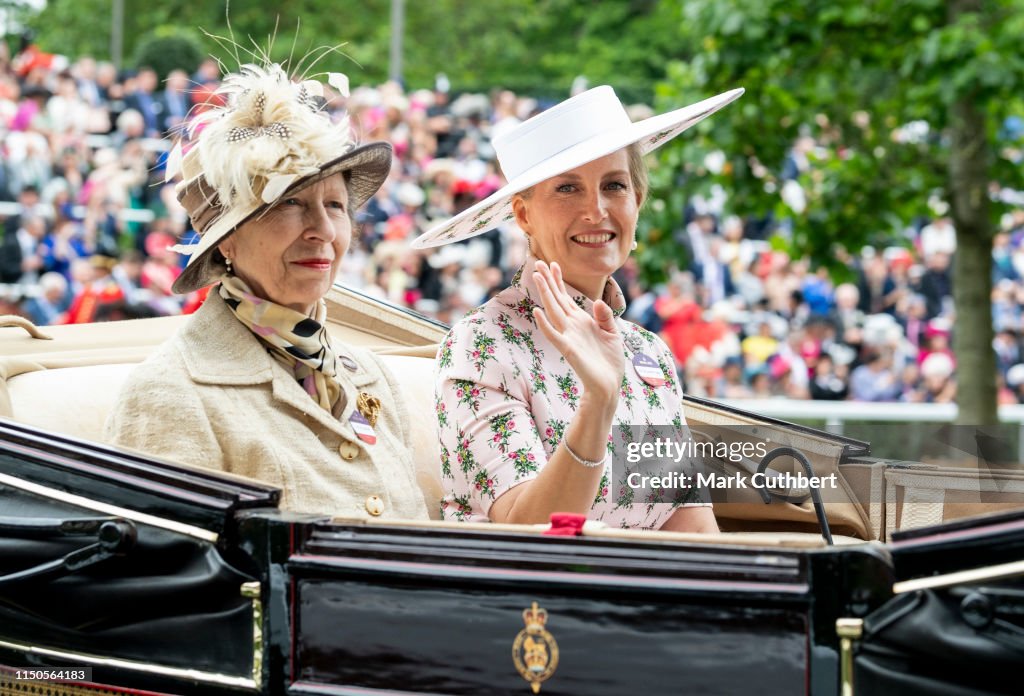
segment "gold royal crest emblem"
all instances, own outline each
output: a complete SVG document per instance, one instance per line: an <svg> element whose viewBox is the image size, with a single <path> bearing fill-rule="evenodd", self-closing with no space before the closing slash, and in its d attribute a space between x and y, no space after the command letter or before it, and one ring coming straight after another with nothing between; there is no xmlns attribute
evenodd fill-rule
<svg viewBox="0 0 1024 696"><path fill-rule="evenodd" d="M534 694L539 693L542 683L553 675L558 665L559 655L558 645L553 636L544 628L549 614L545 609L538 607L537 602L533 602L532 607L524 610L522 614L526 627L516 636L512 649L513 662L520 675L529 682Z"/></svg>

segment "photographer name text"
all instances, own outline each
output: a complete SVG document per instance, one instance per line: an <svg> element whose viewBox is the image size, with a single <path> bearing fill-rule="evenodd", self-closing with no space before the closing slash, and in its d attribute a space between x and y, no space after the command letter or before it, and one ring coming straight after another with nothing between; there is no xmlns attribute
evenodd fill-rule
<svg viewBox="0 0 1024 696"><path fill-rule="evenodd" d="M711 472L690 475L677 472L651 476L634 472L627 475L627 485L635 489L647 488L664 489L706 488L711 489L801 489L805 488L822 489L839 487L835 472L825 476L807 476L802 473L792 473L788 472L767 474L760 472L748 476L741 471L728 475Z"/></svg>

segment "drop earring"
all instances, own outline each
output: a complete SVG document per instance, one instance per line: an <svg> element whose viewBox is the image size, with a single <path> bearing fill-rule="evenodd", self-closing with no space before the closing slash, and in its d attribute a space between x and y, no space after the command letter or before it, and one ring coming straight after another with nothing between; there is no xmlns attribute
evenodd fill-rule
<svg viewBox="0 0 1024 696"><path fill-rule="evenodd" d="M226 271L227 275L233 275L233 268L231 260L229 257L225 257Z"/></svg>

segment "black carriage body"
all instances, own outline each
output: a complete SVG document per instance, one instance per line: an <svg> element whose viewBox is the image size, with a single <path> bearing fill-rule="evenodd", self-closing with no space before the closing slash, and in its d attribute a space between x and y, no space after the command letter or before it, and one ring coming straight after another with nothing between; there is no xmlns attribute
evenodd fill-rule
<svg viewBox="0 0 1024 696"><path fill-rule="evenodd" d="M1013 647L992 653L1002 639L981 631L980 650L948 660L948 669L925 659L936 644L914 645L913 616L938 616L936 606L957 620L959 590L945 587L894 596L902 583L1020 559L1024 549L1024 514L1010 514L906 534L890 545L875 543L831 547L765 546L616 536L558 537L505 526L358 523L280 513L275 489L129 455L110 448L47 434L5 420L0 426L0 517L14 522L0 539L0 575L7 577L64 556L90 540L52 531L60 520L128 520L137 531L135 546L122 555L79 569L0 585L0 687L11 686L13 668L92 666L92 681L53 693L86 693L103 687L113 693L236 694L532 694L514 659L513 650L525 629L524 611L544 612L548 666L557 650L557 666L539 685L539 693L576 695L697 693L840 694L842 653L837 619L866 620L854 672L871 694L919 694L914 685L953 683L952 669L979 656L990 661L985 679L959 680L985 688L950 693L995 693ZM982 592L1004 610L1021 602L996 576Z"/></svg>

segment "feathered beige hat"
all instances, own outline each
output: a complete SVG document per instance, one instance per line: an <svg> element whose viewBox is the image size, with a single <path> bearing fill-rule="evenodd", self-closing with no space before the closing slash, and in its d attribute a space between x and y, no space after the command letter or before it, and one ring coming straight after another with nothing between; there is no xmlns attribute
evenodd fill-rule
<svg viewBox="0 0 1024 696"><path fill-rule="evenodd" d="M350 209L356 210L378 190L390 171L392 159L391 145L380 141L359 146L353 141L347 118L334 123L323 109L323 84L314 80L292 82L279 64L263 66L247 65L225 78L217 92L227 104L199 115L188 128L192 146L183 156L180 142L168 157L167 176L170 181L180 170L183 180L175 187L177 198L185 208L200 239L197 244L173 246L174 250L191 256L186 268L173 285L173 292L184 294L217 282L227 270L215 252L218 244L244 223L266 211L284 197L338 172L346 172ZM328 82L347 95L347 78L331 73Z"/></svg>

